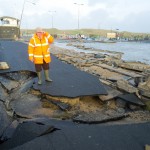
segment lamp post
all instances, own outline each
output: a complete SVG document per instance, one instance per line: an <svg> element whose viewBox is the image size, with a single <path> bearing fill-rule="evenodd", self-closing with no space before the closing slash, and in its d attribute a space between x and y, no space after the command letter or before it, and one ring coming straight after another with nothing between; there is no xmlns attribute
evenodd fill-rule
<svg viewBox="0 0 150 150"><path fill-rule="evenodd" d="M51 13L51 17L52 27L53 29L53 13L56 13L56 11L47 11Z"/></svg>
<svg viewBox="0 0 150 150"><path fill-rule="evenodd" d="M80 27L79 21L80 11L80 6L85 4L73 3L78 6L78 31Z"/></svg>
<svg viewBox="0 0 150 150"><path fill-rule="evenodd" d="M21 14L19 26L18 25L19 29L18 37L20 37L20 29L22 21L22 17L24 12L25 3L28 2L34 5L37 5L35 3L25 0L24 0Z"/></svg>

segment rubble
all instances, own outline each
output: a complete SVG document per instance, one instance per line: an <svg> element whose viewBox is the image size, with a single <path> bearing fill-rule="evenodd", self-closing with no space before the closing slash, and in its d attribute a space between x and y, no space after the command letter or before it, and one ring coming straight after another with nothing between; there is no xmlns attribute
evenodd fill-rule
<svg viewBox="0 0 150 150"><path fill-rule="evenodd" d="M8 62L0 62L0 69L2 70L9 69L10 68L8 64L6 63Z"/></svg>
<svg viewBox="0 0 150 150"><path fill-rule="evenodd" d="M150 90L149 87L149 81L148 77L150 76L148 70L150 70L150 66L146 64L139 62L126 62L121 60L121 53L117 52L116 53L112 51L112 52L105 50L95 50L100 52L98 54L90 53L77 52L73 50L70 51L70 50L59 48L58 49L60 50L54 50L58 47L55 46L52 51L53 54L67 63L69 62L78 68L82 70L90 73L94 75L99 76L101 82L110 86L120 89L120 91L122 91L130 93L135 93L138 97L142 98L142 96L149 97ZM110 53L104 56L106 57L101 57L101 55L105 55L100 53L106 51ZM71 62L73 61L75 57L76 61ZM74 56L71 55L74 54Z"/></svg>

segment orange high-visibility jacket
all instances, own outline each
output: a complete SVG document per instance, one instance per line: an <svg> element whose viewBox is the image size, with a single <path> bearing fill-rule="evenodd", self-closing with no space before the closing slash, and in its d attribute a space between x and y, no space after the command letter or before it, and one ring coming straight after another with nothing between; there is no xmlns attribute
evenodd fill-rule
<svg viewBox="0 0 150 150"><path fill-rule="evenodd" d="M43 60L47 63L51 62L50 52L50 48L49 44L53 43L54 39L49 33L45 32L42 39L40 40L36 34L34 34L34 35L30 40L28 46L28 48L29 60L33 61L36 64L43 64Z"/></svg>

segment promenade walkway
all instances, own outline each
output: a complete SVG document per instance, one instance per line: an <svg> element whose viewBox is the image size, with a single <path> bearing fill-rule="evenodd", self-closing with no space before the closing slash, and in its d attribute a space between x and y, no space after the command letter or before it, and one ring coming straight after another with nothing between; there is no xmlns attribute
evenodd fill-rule
<svg viewBox="0 0 150 150"><path fill-rule="evenodd" d="M41 85L37 85L37 80L35 80L35 84L33 86L34 89L39 90L43 93L48 94L54 96L73 97L97 95L102 95L107 94L107 93L104 87L100 82L97 77L88 73L81 71L73 66L65 63L59 60L54 56L52 54L52 63L50 63L50 75L53 81L52 83L45 82ZM6 70L0 70L0 73L8 72L21 71L30 71L35 72L34 66L35 65L28 60L27 48L27 44L22 43L13 41L0 41L1 44L0 49L0 61L4 61L7 62L10 67L10 69Z"/></svg>
<svg viewBox="0 0 150 150"><path fill-rule="evenodd" d="M76 123L72 121L66 121L54 119L50 119L50 117L43 117L39 118L35 117L32 119L25 119L22 123L23 117L19 123L14 117L12 124L9 126L8 118L7 113L2 110L4 107L3 102L0 102L1 106L1 114L0 122L2 127L1 132L1 137L5 142L0 141L0 150L145 150L146 145L150 145L150 124L149 122L130 124L91 124L92 125ZM39 90L43 93L48 94L53 96L72 97L102 95L107 94L107 92L96 76L90 74L79 70L73 66L65 63L59 60L54 56L52 54L52 62L50 65L51 69L50 70L51 77L53 81L52 83L48 83L44 81L42 85L37 85L37 78L36 78L32 88ZM6 61L11 68L7 70L0 70L0 75L10 72L31 71L34 75L35 73L34 65L28 60L27 45L23 43L12 41L0 41L0 61ZM18 108L28 112L27 105L22 104L19 97L18 101L25 107L18 107ZM32 103L26 99L24 100L31 105L29 111L34 112ZM131 100L134 98L133 95ZM126 98L126 96L121 98ZM47 108L46 112L49 110ZM14 112L17 114L17 111ZM7 126L7 128L3 128Z"/></svg>

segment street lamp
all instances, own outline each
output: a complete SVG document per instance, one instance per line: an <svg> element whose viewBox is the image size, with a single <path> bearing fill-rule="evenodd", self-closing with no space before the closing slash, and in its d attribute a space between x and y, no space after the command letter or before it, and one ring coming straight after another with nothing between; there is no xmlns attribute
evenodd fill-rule
<svg viewBox="0 0 150 150"><path fill-rule="evenodd" d="M79 29L80 25L79 27L79 22L80 10L80 6L85 4L73 3L78 6L78 31Z"/></svg>
<svg viewBox="0 0 150 150"><path fill-rule="evenodd" d="M34 5L37 5L35 3L25 0L24 0L21 14L19 26L19 31L18 35L20 38L20 29L22 21L22 17L24 12L25 3L28 2Z"/></svg>
<svg viewBox="0 0 150 150"><path fill-rule="evenodd" d="M51 20L52 24L52 29L53 27L53 13L56 13L56 11L47 11L51 13L51 18L52 16Z"/></svg>

